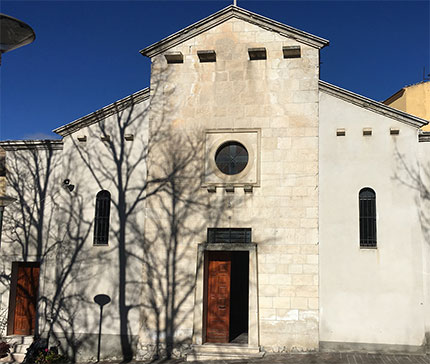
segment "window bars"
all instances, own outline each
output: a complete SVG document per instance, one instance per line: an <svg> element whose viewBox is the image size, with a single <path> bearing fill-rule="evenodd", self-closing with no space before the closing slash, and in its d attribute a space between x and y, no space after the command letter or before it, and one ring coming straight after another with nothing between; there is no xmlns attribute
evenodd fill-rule
<svg viewBox="0 0 430 364"><path fill-rule="evenodd" d="M97 193L96 200L95 214L94 229L94 245L107 245L108 243L109 230L110 208L111 196L109 191L103 190Z"/></svg>
<svg viewBox="0 0 430 364"><path fill-rule="evenodd" d="M207 233L207 242L210 243L252 243L251 228L208 228Z"/></svg>
<svg viewBox="0 0 430 364"><path fill-rule="evenodd" d="M376 195L374 190L370 188L362 188L359 193L359 214L360 236L360 247L367 248L376 248L377 244L376 219Z"/></svg>

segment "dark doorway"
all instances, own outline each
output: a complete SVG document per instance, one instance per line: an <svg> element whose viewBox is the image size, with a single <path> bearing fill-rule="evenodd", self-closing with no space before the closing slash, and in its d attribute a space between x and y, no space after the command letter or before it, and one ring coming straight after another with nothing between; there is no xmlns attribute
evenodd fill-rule
<svg viewBox="0 0 430 364"><path fill-rule="evenodd" d="M15 262L12 266L12 282L10 296L8 331L9 334L20 335L35 335L38 290L39 284L39 263L19 262Z"/></svg>
<svg viewBox="0 0 430 364"><path fill-rule="evenodd" d="M226 343L231 342L243 344L248 344L248 305L249 283L249 255L247 251L207 251L206 278L206 302L205 306L206 318L206 342L219 343Z"/></svg>
<svg viewBox="0 0 430 364"><path fill-rule="evenodd" d="M249 253L246 251L236 251L231 253L232 259L231 276L230 321L230 334L229 341L241 344L248 344L248 315L249 277Z"/></svg>

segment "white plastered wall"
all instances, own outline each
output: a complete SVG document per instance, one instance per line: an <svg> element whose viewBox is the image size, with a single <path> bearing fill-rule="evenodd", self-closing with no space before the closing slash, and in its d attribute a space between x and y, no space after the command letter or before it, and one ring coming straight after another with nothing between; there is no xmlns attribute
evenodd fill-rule
<svg viewBox="0 0 430 364"><path fill-rule="evenodd" d="M102 357L122 358L119 339L121 315L119 308L120 289L124 289L125 304L130 307L127 318L127 326L129 338L135 345L140 327L140 313L138 309L141 289L143 230L145 214L144 205L146 174L147 135L147 101L143 101L66 136L64 140L61 180L68 179L75 187L72 193L63 188L61 199L62 212L58 219L62 238L61 244L68 247L68 259L76 255L70 281L64 288L63 295L77 295L74 307L69 309L73 315L73 326L56 325L53 329L59 337L75 335L78 339L91 335L98 335L100 307L93 301L95 295L106 294L112 301L103 308L103 326L104 344L101 351ZM102 190L108 190L111 195L109 237L108 246L94 246L94 222L96 194ZM137 199L141 200L131 214L127 216L125 226L120 227L120 195L126 195L125 205L127 211ZM82 349L81 359L87 359L97 354L93 347ZM121 265L125 267L125 284L120 287ZM125 234L125 245L120 247L120 235ZM123 137L128 134L133 136L131 141ZM108 140L102 140L102 136L108 136ZM54 268L50 273L55 276ZM127 259L121 261L121 255Z"/></svg>
<svg viewBox="0 0 430 364"><path fill-rule="evenodd" d="M130 342L135 349L141 320L138 308L141 296L141 287L143 232L145 213L144 204L146 176L147 132L147 101L142 101L64 137L62 150L54 150L50 166L49 183L44 201L42 239L37 240L36 222L42 221L37 212L41 197L35 199L36 183L46 181L48 153L46 148L38 147L36 154L29 150L10 151L7 156L8 178L19 182L16 193L10 183L6 193L16 198L20 192L35 221L31 224L28 212L22 213L20 201L6 208L1 249L1 273L2 277L0 289L1 309L7 308L9 303L9 282L7 278L10 274L13 261L41 262L39 285L38 318L37 332L45 337L50 334L51 345L55 345L57 340L61 341L63 349L67 349L69 357L79 360L91 360L97 356L97 343L100 308L93 300L96 294L108 294L112 301L104 307L101 358L121 358L119 296L122 288L125 296L125 305L129 307L126 326ZM110 227L109 244L105 246L93 246L93 237L96 194L103 188L111 192ZM121 190L126 197L125 203L127 211L138 200L135 208L127 217L125 227L120 228L118 202ZM124 233L125 246L122 250L124 259L120 264L121 250L119 244L120 230ZM74 188L71 192L63 183L67 178ZM121 263L124 268L124 281L121 286ZM103 135L110 137L108 142L100 140ZM126 134L133 135L132 140L124 140ZM85 142L77 140L83 136L87 137ZM120 169L122 178L118 178Z"/></svg>
<svg viewBox="0 0 430 364"><path fill-rule="evenodd" d="M320 91L320 172L319 176L320 224L320 338L321 342L344 343L368 343L418 347L423 344L424 337L423 250L419 211L419 193L410 176L418 172L418 150L417 129L327 94ZM358 192L364 187L371 187L376 193L377 223L377 249L359 249L359 223ZM363 128L372 128L372 136L363 136ZM336 136L337 128L346 129L346 136ZM390 128L399 128L399 135L390 135Z"/></svg>
<svg viewBox="0 0 430 364"><path fill-rule="evenodd" d="M10 292L12 276L12 262L39 262L44 261L52 263L53 257L49 252L55 248L55 244L58 234L56 217L58 212L57 200L60 194L59 176L61 172L61 158L62 154L61 145L56 144L52 145L48 142L28 142L28 148L24 147L25 143L19 142L20 148L8 147L6 158L7 174L6 195L17 199L4 209L0 251L0 311L1 315L0 321L4 324L8 321L8 311L10 300ZM39 298L44 296L45 283L43 278L46 273L46 266L41 266L39 284ZM7 324L0 335L7 335Z"/></svg>
<svg viewBox="0 0 430 364"><path fill-rule="evenodd" d="M430 345L430 193L430 142L421 142L419 145L419 158L420 172L418 180L421 186L420 191L421 195L420 204L420 218L422 237L423 276L424 306L424 328L426 335L426 343L428 348Z"/></svg>

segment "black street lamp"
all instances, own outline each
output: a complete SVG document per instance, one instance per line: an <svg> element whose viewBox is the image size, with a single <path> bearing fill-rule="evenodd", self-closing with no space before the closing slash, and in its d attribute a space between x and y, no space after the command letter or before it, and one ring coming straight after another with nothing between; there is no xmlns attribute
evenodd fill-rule
<svg viewBox="0 0 430 364"><path fill-rule="evenodd" d="M12 17L4 14L0 14L0 65L1 63L1 58L2 54L25 45L29 44L35 40L35 34L32 28L21 20Z"/></svg>

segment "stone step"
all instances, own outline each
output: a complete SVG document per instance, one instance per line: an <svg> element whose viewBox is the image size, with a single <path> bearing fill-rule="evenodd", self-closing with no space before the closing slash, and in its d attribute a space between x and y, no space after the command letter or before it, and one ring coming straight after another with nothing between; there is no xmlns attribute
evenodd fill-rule
<svg viewBox="0 0 430 364"><path fill-rule="evenodd" d="M25 357L25 354L21 353L12 353L7 356L8 357L2 358L0 359L0 363L5 364L13 364L22 363Z"/></svg>
<svg viewBox="0 0 430 364"><path fill-rule="evenodd" d="M256 354L260 352L259 347L250 347L247 345L222 344L221 344L205 344L201 345L196 345L192 347L193 352L204 353L235 353L252 354Z"/></svg>
<svg viewBox="0 0 430 364"><path fill-rule="evenodd" d="M30 346L30 344L16 344L11 347L11 352L17 353L21 353L26 354L27 350Z"/></svg>
<svg viewBox="0 0 430 364"><path fill-rule="evenodd" d="M264 356L264 353L260 351L259 347L249 347L246 345L218 344L206 344L202 345L197 345L193 346L191 352L187 356L187 361L194 361L217 360L229 360L253 358L260 358Z"/></svg>
<svg viewBox="0 0 430 364"><path fill-rule="evenodd" d="M26 344L31 345L32 341L33 343L34 337L32 336L14 335L9 335L11 336L7 336L3 337L4 341L8 342L10 344L14 343L19 344Z"/></svg>
<svg viewBox="0 0 430 364"><path fill-rule="evenodd" d="M227 360L237 360L256 359L261 358L265 355L262 351L257 354L250 354L230 353L232 354L224 353L191 353L187 354L186 361L204 361Z"/></svg>

